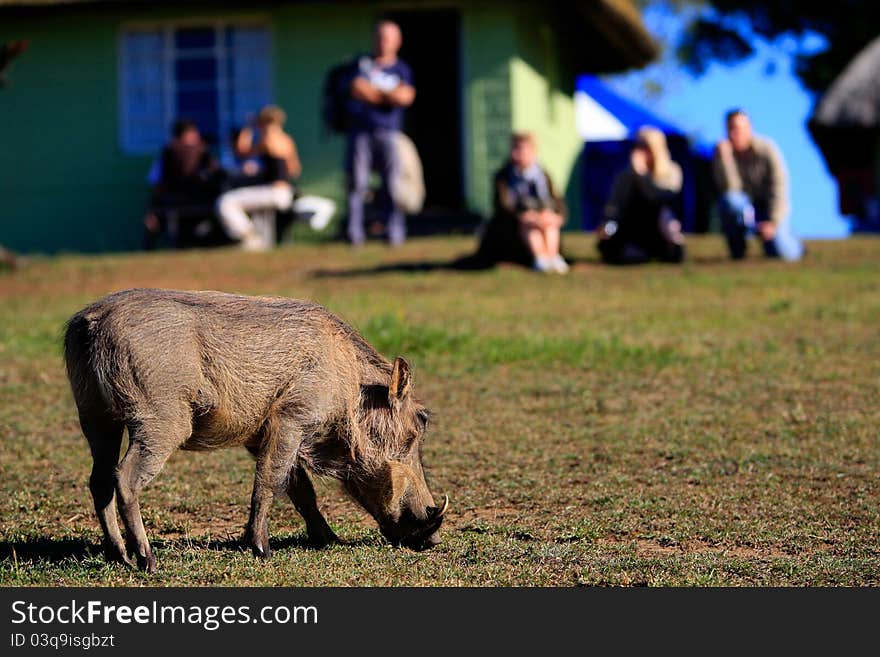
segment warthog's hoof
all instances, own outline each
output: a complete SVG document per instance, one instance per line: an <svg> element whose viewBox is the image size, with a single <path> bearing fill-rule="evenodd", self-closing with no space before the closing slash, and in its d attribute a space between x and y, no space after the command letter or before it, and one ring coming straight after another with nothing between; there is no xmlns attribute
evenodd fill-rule
<svg viewBox="0 0 880 657"><path fill-rule="evenodd" d="M131 566L135 565L128 556L124 547L111 544L105 544L103 547L103 553L105 558L108 563L118 563L122 565Z"/></svg>
<svg viewBox="0 0 880 657"><path fill-rule="evenodd" d="M332 544L342 544L342 542L335 534L332 530L328 529L326 531L311 533L308 534L308 545L313 548L320 549Z"/></svg>
<svg viewBox="0 0 880 657"><path fill-rule="evenodd" d="M271 557L272 553L267 541L264 545L257 542L251 543L251 548L254 556L263 559L267 559Z"/></svg>
<svg viewBox="0 0 880 657"><path fill-rule="evenodd" d="M268 532L255 531L249 526L245 528L243 540L244 544L250 547L254 556L263 559L271 558L272 552L269 546Z"/></svg>
<svg viewBox="0 0 880 657"><path fill-rule="evenodd" d="M157 561L154 555L151 553L146 556L137 555L137 565L140 570L145 571L149 574L154 574L157 570Z"/></svg>

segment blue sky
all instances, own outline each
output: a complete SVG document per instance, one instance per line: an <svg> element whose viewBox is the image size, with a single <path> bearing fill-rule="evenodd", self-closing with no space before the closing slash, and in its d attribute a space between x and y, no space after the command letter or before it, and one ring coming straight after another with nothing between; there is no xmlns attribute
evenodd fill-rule
<svg viewBox="0 0 880 657"><path fill-rule="evenodd" d="M829 239L846 237L850 231L849 221L838 212L836 186L806 128L806 122L813 106L813 97L803 89L794 74L789 54L795 45L791 40L772 44L755 42L756 55L739 65L712 64L704 75L696 78L681 69L670 55L665 55L661 61L639 72L605 78L616 91L637 102L648 103L651 111L676 124L702 142L713 143L724 136L723 115L729 108L740 106L748 109L756 132L772 138L780 147L789 169L792 207L791 221L794 231L806 239ZM658 37L673 38L681 26L681 19L664 11L661 1L644 11L646 26ZM649 97L644 90L644 80L660 80L664 91L660 97ZM806 46L821 47L821 42L815 39Z"/></svg>

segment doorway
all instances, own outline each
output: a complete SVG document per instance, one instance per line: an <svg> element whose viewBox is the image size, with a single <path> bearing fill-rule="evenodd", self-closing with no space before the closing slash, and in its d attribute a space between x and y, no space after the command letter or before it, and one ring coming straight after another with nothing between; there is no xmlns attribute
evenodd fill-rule
<svg viewBox="0 0 880 657"><path fill-rule="evenodd" d="M464 209L461 107L460 14L454 8L390 12L384 16L400 25L404 41L399 56L411 66L417 93L415 102L405 113L404 130L414 142L421 158L425 182L426 193L423 214L457 214Z"/></svg>

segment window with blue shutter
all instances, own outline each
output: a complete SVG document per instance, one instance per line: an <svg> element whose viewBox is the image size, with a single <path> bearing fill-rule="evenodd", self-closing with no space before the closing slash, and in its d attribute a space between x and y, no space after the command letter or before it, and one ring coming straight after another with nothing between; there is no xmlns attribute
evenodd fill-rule
<svg viewBox="0 0 880 657"><path fill-rule="evenodd" d="M221 151L228 150L230 130L242 125L250 114L254 114L271 100L269 29L261 26L212 24L124 30L120 40L120 106L121 144L124 151L135 154L157 152L167 140L173 122L180 118L190 118L196 122L205 138L215 142Z"/></svg>

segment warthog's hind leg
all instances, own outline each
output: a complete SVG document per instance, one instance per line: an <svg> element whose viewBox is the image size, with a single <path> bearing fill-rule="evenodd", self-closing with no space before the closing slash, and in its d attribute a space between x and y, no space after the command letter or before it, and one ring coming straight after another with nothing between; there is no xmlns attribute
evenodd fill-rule
<svg viewBox="0 0 880 657"><path fill-rule="evenodd" d="M298 463L292 470L289 477L287 492L295 507L305 521L309 542L313 547L323 547L331 543L339 543L340 541L328 524L318 508L314 488L306 470Z"/></svg>
<svg viewBox="0 0 880 657"><path fill-rule="evenodd" d="M174 450L185 441L191 432L191 425L186 421L162 421L154 419L137 425L129 426L129 446L116 471L116 482L117 502L126 530L128 551L136 556L138 568L151 573L156 571L156 561L146 535L139 504L140 493L145 486L154 479Z"/></svg>
<svg viewBox="0 0 880 657"><path fill-rule="evenodd" d="M89 486L97 516L104 535L103 544L104 553L108 561L129 563L124 542L117 521L114 499L114 471L117 466L124 427L122 423L104 419L91 419L81 416L80 423L89 444L93 460L93 465L89 481Z"/></svg>

